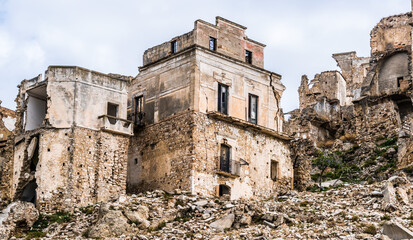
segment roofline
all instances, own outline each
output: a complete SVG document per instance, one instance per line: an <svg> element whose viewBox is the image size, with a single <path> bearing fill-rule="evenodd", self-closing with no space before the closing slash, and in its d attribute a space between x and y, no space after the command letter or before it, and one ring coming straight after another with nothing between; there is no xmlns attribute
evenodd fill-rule
<svg viewBox="0 0 413 240"><path fill-rule="evenodd" d="M216 25L218 24L218 20L220 20L224 21L228 23L244 30L245 30L248 28L244 26L237 23L231 21L222 17L218 16L216 18Z"/></svg>
<svg viewBox="0 0 413 240"><path fill-rule="evenodd" d="M121 78L116 77L109 74L113 74L115 73L111 73L107 74L93 70L86 68L78 66L72 65L49 65L47 69L56 68L70 68L79 69L85 71L89 71L95 74L102 75L115 79L126 82L129 82L130 80L129 81ZM124 76L126 77L130 77L128 78L133 79L133 77L131 76Z"/></svg>
<svg viewBox="0 0 413 240"><path fill-rule="evenodd" d="M168 61L168 60L181 55L190 51L192 51L196 49L204 50L212 54L220 57L223 58L229 59L238 63L240 63L245 66L251 68L261 71L263 71L269 74L273 74L281 79L282 75L279 74L256 66L254 65L248 64L242 61L218 52L216 52L202 46L195 44L194 44L190 46L186 48L185 48L178 52L165 57L153 62L146 65L142 66L139 67L139 72L143 71L148 68L157 64Z"/></svg>

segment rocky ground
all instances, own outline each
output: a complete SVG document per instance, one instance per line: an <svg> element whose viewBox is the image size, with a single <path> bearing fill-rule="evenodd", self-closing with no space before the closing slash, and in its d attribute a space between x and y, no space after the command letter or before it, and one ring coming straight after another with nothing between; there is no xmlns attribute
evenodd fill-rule
<svg viewBox="0 0 413 240"><path fill-rule="evenodd" d="M390 223L409 228L413 227L412 190L411 182L402 174L379 183L368 184L346 185L321 192L291 192L287 195L279 196L260 201L230 201L223 198L206 198L179 192L169 193L161 191L148 192L144 194L120 197L117 201L75 209L72 213L64 212L50 214L38 213L31 203L15 203L0 218L2 225L1 231L3 238L20 239L40 238L45 239L76 239L93 238L136 239L389 239L383 232L383 226L392 226Z"/></svg>

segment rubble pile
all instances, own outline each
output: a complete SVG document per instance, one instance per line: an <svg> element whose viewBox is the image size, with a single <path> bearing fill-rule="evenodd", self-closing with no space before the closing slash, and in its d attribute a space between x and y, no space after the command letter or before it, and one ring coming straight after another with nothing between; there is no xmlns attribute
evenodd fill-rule
<svg viewBox="0 0 413 240"><path fill-rule="evenodd" d="M47 239L68 238L72 239L95 238L148 239L378 239L389 239L383 233L383 228L389 234L409 234L409 229L413 224L413 186L404 173L379 183L369 184L348 184L322 192L302 192L292 191L287 194L260 201L249 200L231 201L226 198L208 198L190 195L189 193L177 191L170 193L158 190L129 196L123 195L116 201L94 205L69 211L50 214L44 213L36 214L37 210L28 208L24 216L31 216L29 222L32 227L22 231L14 231L9 228L13 239L25 239L36 237ZM32 216L40 216L34 224ZM21 217L20 225L24 225L23 221L26 217ZM9 226L6 222L3 227Z"/></svg>

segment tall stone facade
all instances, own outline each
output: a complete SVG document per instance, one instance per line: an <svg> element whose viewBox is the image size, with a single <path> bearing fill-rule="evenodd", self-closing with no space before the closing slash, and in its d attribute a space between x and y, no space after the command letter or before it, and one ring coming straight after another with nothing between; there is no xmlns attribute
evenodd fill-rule
<svg viewBox="0 0 413 240"><path fill-rule="evenodd" d="M126 174L129 137L133 134L132 123L126 120L127 89L129 78L103 74L79 67L52 66L47 69L44 80L41 75L30 80L25 80L20 84L17 100L17 115L16 132L13 146L14 158L7 160L7 168L3 168L3 174L8 174L9 178L2 178L2 182L6 181L10 184L2 184L1 193L5 198L35 202L40 210L52 210L69 209L74 206L83 206L116 198L126 190Z"/></svg>
<svg viewBox="0 0 413 240"><path fill-rule="evenodd" d="M137 127L129 148L128 179L128 190L132 192L159 188L167 190L181 189L195 194L214 195L230 194L231 199L248 198L255 196L266 196L291 188L292 168L288 144L289 138L282 133L283 120L280 105L281 95L285 88L280 81L281 75L263 69L264 62L263 53L265 45L250 39L245 35L245 27L217 16L215 25L197 19L193 31L144 51L143 64L137 77L132 80L129 92L129 115Z"/></svg>

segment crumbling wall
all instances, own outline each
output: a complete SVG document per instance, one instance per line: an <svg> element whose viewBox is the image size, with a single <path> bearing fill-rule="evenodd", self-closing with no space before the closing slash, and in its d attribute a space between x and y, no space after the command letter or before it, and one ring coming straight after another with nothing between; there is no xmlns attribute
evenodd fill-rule
<svg viewBox="0 0 413 240"><path fill-rule="evenodd" d="M162 59L172 55L173 54L171 44L172 41L176 41L177 45L177 52L181 51L185 49L186 49L194 44L194 35L193 31L187 33L173 38L169 41L153 47L146 50L145 51L143 55L143 66L146 66L150 64L155 63Z"/></svg>
<svg viewBox="0 0 413 240"><path fill-rule="evenodd" d="M371 38L370 44L371 48L371 54L373 55L380 54L380 52L388 51L399 48L402 48L406 46L411 46L411 28L409 22L412 16L410 12L404 14L396 15L384 18L373 28L370 34Z"/></svg>
<svg viewBox="0 0 413 240"><path fill-rule="evenodd" d="M162 120L155 124L149 125L137 132L130 142L129 151L127 186L128 192L135 192L148 190L161 189L172 191L175 189L180 189L184 191L192 191L192 186L191 181L193 160L195 160L194 146L198 142L193 137L194 120L192 111L186 111Z"/></svg>
<svg viewBox="0 0 413 240"><path fill-rule="evenodd" d="M209 196L217 195L217 190L220 184L230 187L231 199L248 199L254 197L264 198L281 193L287 193L292 187L292 163L290 158L289 141L281 137L277 137L275 133L270 134L259 129L247 128L244 126L249 126L247 122L217 113L212 115L195 112L195 126L193 137L196 143L194 151L196 155L193 167L193 192ZM232 174L223 174L219 172L220 152L220 147L222 144L230 146L231 161L240 163L239 176ZM276 180L271 179L271 161L278 162L277 175L278 175Z"/></svg>
<svg viewBox="0 0 413 240"><path fill-rule="evenodd" d="M353 52L337 53L332 55L335 60L340 68L342 76L346 81L346 89L347 99L346 104L351 104L351 101L360 98L362 84L364 79L367 75L369 69L369 65L370 57L358 57L354 51Z"/></svg>

